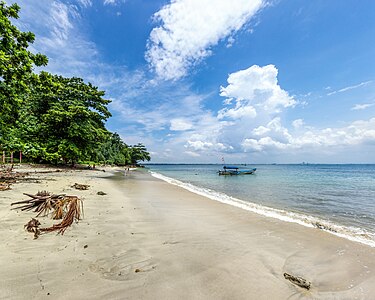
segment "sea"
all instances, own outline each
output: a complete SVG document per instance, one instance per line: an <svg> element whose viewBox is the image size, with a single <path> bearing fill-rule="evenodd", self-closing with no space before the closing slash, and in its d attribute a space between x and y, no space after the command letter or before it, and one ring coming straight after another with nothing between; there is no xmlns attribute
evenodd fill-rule
<svg viewBox="0 0 375 300"><path fill-rule="evenodd" d="M375 247L375 164L283 164L261 165L236 165L243 169L258 168L254 175L219 176L217 172L223 165L209 164L150 164L145 166L153 176L198 194L203 195L213 200L218 201L271 218L276 218L288 222L297 223L304 226L317 228L347 239Z"/></svg>

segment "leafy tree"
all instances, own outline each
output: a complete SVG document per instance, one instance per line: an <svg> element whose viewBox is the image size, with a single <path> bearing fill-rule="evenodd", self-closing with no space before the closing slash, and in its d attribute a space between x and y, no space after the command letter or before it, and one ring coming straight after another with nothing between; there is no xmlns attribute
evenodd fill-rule
<svg viewBox="0 0 375 300"><path fill-rule="evenodd" d="M104 162L102 163L108 164L125 165L130 163L130 153L127 145L123 142L118 134L114 133L115 134L111 134L107 141L101 145L96 153L94 160Z"/></svg>
<svg viewBox="0 0 375 300"><path fill-rule="evenodd" d="M130 147L130 150L131 164L137 165L138 161L148 161L151 159L150 155L147 151L146 147L143 144L139 143L138 144Z"/></svg>
<svg viewBox="0 0 375 300"><path fill-rule="evenodd" d="M80 159L85 159L90 156L107 137L109 133L103 124L111 115L107 108L110 101L103 99L104 92L93 86L85 83L79 78L67 78L42 72L39 76L35 76L31 88L32 92L27 100L18 123L19 132L26 144L25 154L31 153L37 159L53 162L60 160L74 164Z"/></svg>
<svg viewBox="0 0 375 300"><path fill-rule="evenodd" d="M110 138L104 143L103 143L96 153L94 160L100 161L107 164L126 165L130 164L135 165L140 161L150 160L150 155L147 151L146 147L142 144L138 144L134 146L129 146L121 140L120 136L116 132L110 136Z"/></svg>
<svg viewBox="0 0 375 300"><path fill-rule="evenodd" d="M22 32L12 24L11 19L17 19L20 8L17 4L7 6L5 2L0 0L0 150L17 151L23 151L28 157L37 161L74 163L80 160L85 160L91 157L108 163L121 164L135 164L139 161L150 160L150 156L145 147L141 144L129 146L123 142L118 134L111 134L105 127L105 122L111 115L107 108L110 101L104 99L104 92L79 78L67 78L42 72L38 75L33 73L33 67L46 65L48 61L47 57L41 54L34 54L27 50L30 44L34 42L35 36L32 32Z"/></svg>
<svg viewBox="0 0 375 300"><path fill-rule="evenodd" d="M47 64L48 60L46 56L39 54L34 54L27 50L29 44L34 42L35 37L33 33L29 32L22 32L15 26L11 22L11 18L17 19L20 8L17 4L7 6L5 2L1 0L0 5L0 143L3 142L10 127L14 124L17 117L18 110L23 101L25 94L28 90L29 83L34 66L41 66Z"/></svg>

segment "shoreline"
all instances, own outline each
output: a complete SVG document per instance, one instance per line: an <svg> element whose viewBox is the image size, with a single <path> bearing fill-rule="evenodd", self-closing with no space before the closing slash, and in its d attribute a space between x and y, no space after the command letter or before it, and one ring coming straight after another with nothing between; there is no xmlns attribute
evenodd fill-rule
<svg viewBox="0 0 375 300"><path fill-rule="evenodd" d="M346 240L315 228L309 228L261 216L254 213L211 200L155 178L143 170L132 171L125 177L122 169L108 169L105 173L82 170L38 175L42 183L19 183L12 186L12 190L0 192L0 247L3 270L0 275L0 298L23 299L65 299L69 298L78 299L250 299L313 299L354 298L369 299L374 295L375 249L364 245ZM47 234L34 241L31 234L24 231L23 226L35 213L10 211L10 203L22 199L22 192L35 192L45 189L55 192L64 192L84 197L84 219L68 228L65 235ZM284 271L312 282L311 290L307 291L292 284L283 277ZM86 191L72 190L71 185L75 182L90 184L90 189ZM106 192L105 197L95 194L100 190ZM42 222L54 222L43 217Z"/></svg>
<svg viewBox="0 0 375 300"><path fill-rule="evenodd" d="M196 186L162 174L154 171L149 170L150 174L154 177L164 181L170 184L178 186L195 194L203 196L212 200L236 207L268 218L272 218L287 222L293 223L310 228L314 228L319 229L336 236L374 248L375 248L375 241L369 237L372 234L363 229L351 226L339 225L320 218L298 212L294 212L273 208L268 206L262 205L232 197L220 192L213 191L206 188Z"/></svg>

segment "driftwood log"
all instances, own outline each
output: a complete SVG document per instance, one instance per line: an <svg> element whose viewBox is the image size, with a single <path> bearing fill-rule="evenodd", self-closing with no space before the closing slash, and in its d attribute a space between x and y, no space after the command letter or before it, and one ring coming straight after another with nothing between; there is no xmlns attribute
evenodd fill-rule
<svg viewBox="0 0 375 300"><path fill-rule="evenodd" d="M311 282L310 282L305 279L301 277L290 275L292 274L284 273L284 278L288 280L292 283L308 290L311 288Z"/></svg>

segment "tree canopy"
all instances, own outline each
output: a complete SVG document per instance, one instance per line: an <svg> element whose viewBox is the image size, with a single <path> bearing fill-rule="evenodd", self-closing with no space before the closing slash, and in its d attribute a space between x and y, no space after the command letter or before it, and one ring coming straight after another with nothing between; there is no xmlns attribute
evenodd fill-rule
<svg viewBox="0 0 375 300"><path fill-rule="evenodd" d="M41 54L34 54L27 49L30 44L34 42L35 36L32 32L21 32L16 26L12 25L10 18L17 19L20 8L16 3L8 7L3 0L0 4L0 123L0 134L5 135L5 128L9 125L13 125L16 118L18 110L24 98L24 94L28 91L30 81L34 66L41 66L46 65L48 61L47 57Z"/></svg>
<svg viewBox="0 0 375 300"><path fill-rule="evenodd" d="M47 57L41 54L34 54L28 50L29 44L34 42L35 36L32 32L22 32L11 23L11 18L17 19L20 8L16 3L8 6L2 1L0 5L0 144L1 150L18 151L24 151L28 158L38 162L65 163L75 163L80 161L91 160L114 164L135 164L139 161L151 159L144 145L129 146L124 143L118 134L109 132L104 124L111 115L107 107L111 101L104 98L105 92L77 77L67 78L46 72L34 73L33 67L46 65L48 61Z"/></svg>

